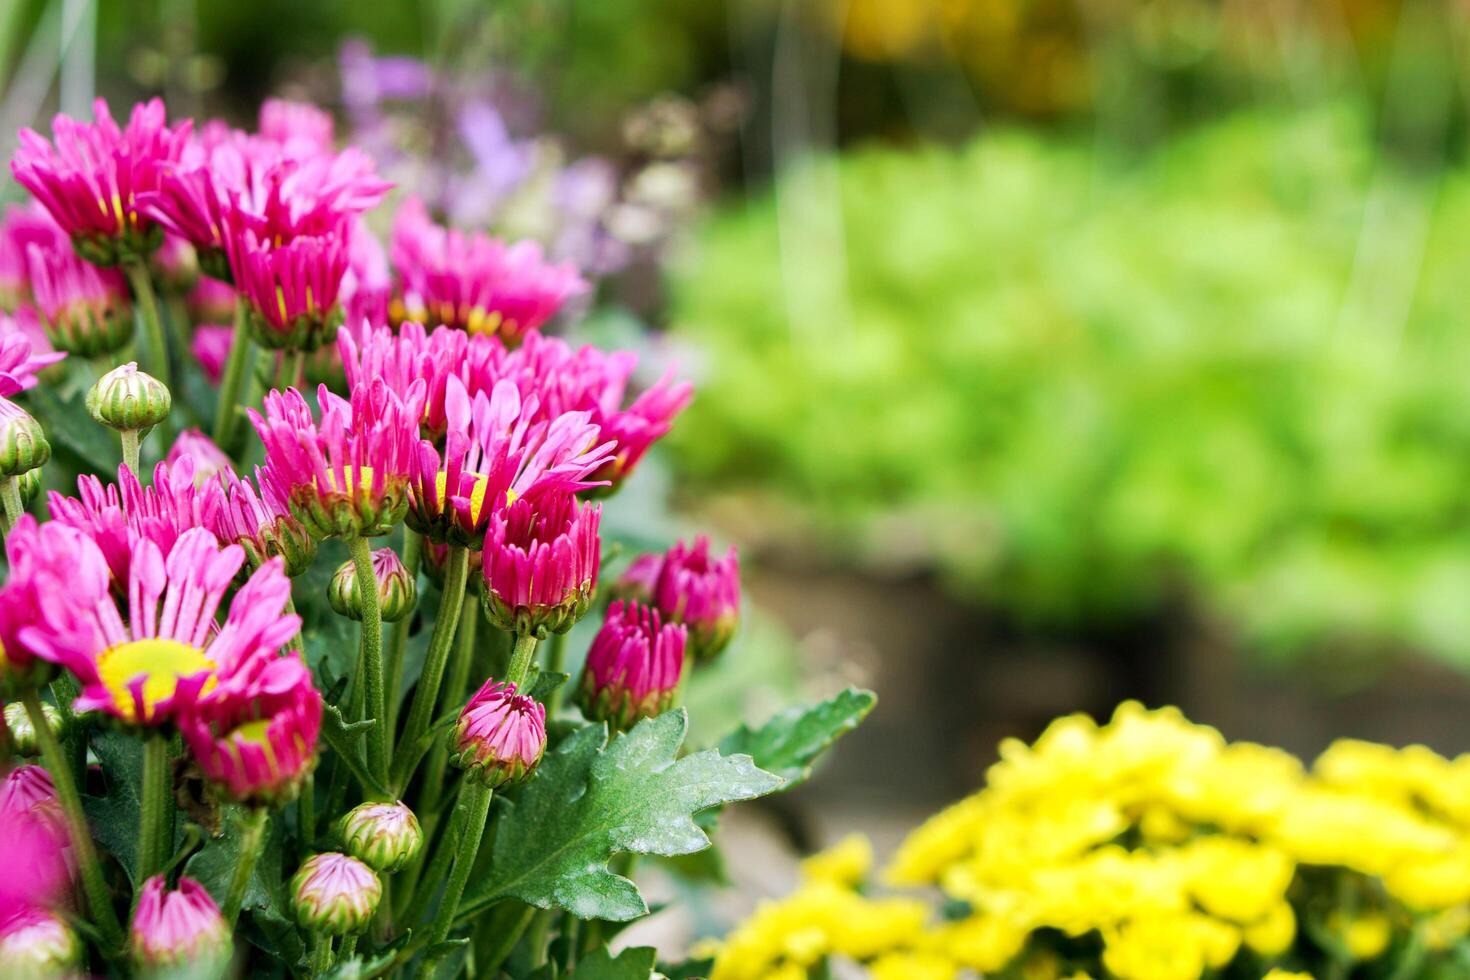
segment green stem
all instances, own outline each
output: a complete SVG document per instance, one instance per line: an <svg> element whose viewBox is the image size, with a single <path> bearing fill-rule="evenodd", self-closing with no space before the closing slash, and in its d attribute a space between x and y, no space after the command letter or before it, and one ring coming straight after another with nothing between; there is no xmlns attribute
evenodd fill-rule
<svg viewBox="0 0 1470 980"><path fill-rule="evenodd" d="M393 733L398 731L397 723L401 704L400 691L408 636L414 617L411 613L395 623L390 637L387 658L389 676L387 687L389 732ZM411 579L417 584L423 536L405 527L401 560Z"/></svg>
<svg viewBox="0 0 1470 980"><path fill-rule="evenodd" d="M79 792L65 753L46 720L39 695L32 689L22 693L22 700L40 745L43 760L52 777L55 791L66 820L72 851L76 858L93 924L97 927L109 954L121 949L124 937L86 820Z"/></svg>
<svg viewBox="0 0 1470 980"><path fill-rule="evenodd" d="M331 935L325 933L321 933L312 938L314 943L311 962L310 975L315 978L324 976L331 970L333 956Z"/></svg>
<svg viewBox="0 0 1470 980"><path fill-rule="evenodd" d="M351 959L355 953L358 940L358 935L354 933L348 935L343 938L340 949L337 955L337 961L340 963L345 962Z"/></svg>
<svg viewBox="0 0 1470 980"><path fill-rule="evenodd" d="M283 391L290 387L296 387L300 379L305 359L305 351L282 350L280 354L274 386L275 389Z"/></svg>
<svg viewBox="0 0 1470 980"><path fill-rule="evenodd" d="M164 735L155 733L145 738L141 784L141 806L139 852L139 878L144 881L161 870L168 858L172 842L164 840L173 803L170 797L171 781L169 771L170 764L168 740Z"/></svg>
<svg viewBox="0 0 1470 980"><path fill-rule="evenodd" d="M233 445L236 426L240 413L240 396L248 365L253 356L253 350L246 312L249 304L242 298L237 298L233 326L231 346L221 380L214 422L213 436L215 443L228 453Z"/></svg>
<svg viewBox="0 0 1470 980"><path fill-rule="evenodd" d="M149 372L166 386L171 388L171 374L168 357L168 352L153 286L145 263L142 259L125 262L124 268L132 288L136 304L142 320L144 346L148 353Z"/></svg>
<svg viewBox="0 0 1470 980"><path fill-rule="evenodd" d="M265 840L265 833L269 812L265 807L253 807L242 820L240 828L238 857L222 912L226 922L233 928L242 908L250 880L260 856Z"/></svg>
<svg viewBox="0 0 1470 980"><path fill-rule="evenodd" d="M430 723L460 617L461 606L464 602L468 563L468 549L461 545L450 545L446 560L444 589L425 661L394 760L392 786L399 793L405 788L422 754L419 744Z"/></svg>
<svg viewBox="0 0 1470 980"><path fill-rule="evenodd" d="M133 474L141 480L143 476L140 472L140 432L136 430L121 430L120 435L122 448L123 462Z"/></svg>
<svg viewBox="0 0 1470 980"><path fill-rule="evenodd" d="M550 641L547 662L547 671L554 673L560 672L564 669L566 652L566 633L559 633L553 635ZM560 706L564 691L568 685L564 684L559 687L549 696L545 707L548 720L555 715Z"/></svg>
<svg viewBox="0 0 1470 980"><path fill-rule="evenodd" d="M430 946L444 942L448 936L477 856L494 791L478 779L465 779L462 784L458 807L464 811L460 835L453 848L455 858L440 904L429 931ZM438 956L427 957L422 972L423 977L432 977L438 962Z"/></svg>
<svg viewBox="0 0 1470 980"><path fill-rule="evenodd" d="M547 910L537 910L533 917L527 932L527 939L530 955L530 963L533 968L538 968L547 962L547 957L549 938L549 933L552 921L552 913Z"/></svg>
<svg viewBox="0 0 1470 980"><path fill-rule="evenodd" d="M378 594L368 538L357 537L348 540L348 548L354 565L361 618L361 644L366 716L375 720L374 726L366 732L368 768L380 782L386 784L388 776L386 706L384 687L385 678L382 651L382 625Z"/></svg>
<svg viewBox="0 0 1470 980"><path fill-rule="evenodd" d="M523 685L533 659L538 640L534 634L517 634L515 644L505 679L519 690Z"/></svg>
<svg viewBox="0 0 1470 980"><path fill-rule="evenodd" d="M457 646L447 679L440 696L438 709L441 716L463 702L473 659L476 636L481 613L478 603L468 597L462 606ZM422 815L421 824L425 842L432 841L437 828L444 787L449 784L447 778L449 750L445 740L436 738L430 751L415 808ZM421 851L420 856L400 873L397 884L405 898L415 890L425 863L425 854Z"/></svg>
<svg viewBox="0 0 1470 980"><path fill-rule="evenodd" d="M517 917L505 924L505 928L495 937L494 945L487 950L484 959L486 976L496 976L500 967L508 957L530 923L537 910L533 906L525 905Z"/></svg>
<svg viewBox="0 0 1470 980"><path fill-rule="evenodd" d="M286 644L287 648L304 656L304 648L301 630L299 627L297 631ZM295 615L297 611L295 606L293 597L288 594L284 610L289 615Z"/></svg>
<svg viewBox="0 0 1470 980"><path fill-rule="evenodd" d="M448 870L461 836L464 813L460 807L455 807L450 817L450 822L436 848L425 872L414 887L406 907L398 918L399 923L411 928L420 922L431 898ZM430 835L425 833L425 848L430 843ZM408 890L406 885L403 894L408 895Z"/></svg>
<svg viewBox="0 0 1470 980"><path fill-rule="evenodd" d="M316 812L314 798L314 773L308 773L303 781L297 802L299 848L305 854L310 852L315 836Z"/></svg>
<svg viewBox="0 0 1470 980"><path fill-rule="evenodd" d="M0 503L3 503L4 530L7 534L24 511L18 477L9 477L0 482Z"/></svg>

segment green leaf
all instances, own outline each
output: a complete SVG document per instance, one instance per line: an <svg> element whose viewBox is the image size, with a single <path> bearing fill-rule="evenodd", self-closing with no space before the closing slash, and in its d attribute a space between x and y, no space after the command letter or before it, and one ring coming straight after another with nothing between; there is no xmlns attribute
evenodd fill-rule
<svg viewBox="0 0 1470 980"><path fill-rule="evenodd" d="M638 947L625 949L614 959L605 947L601 947L582 959L568 976L570 980L648 980L652 973L656 962L656 950L650 947Z"/></svg>
<svg viewBox="0 0 1470 980"><path fill-rule="evenodd" d="M360 753L357 736L377 722L370 720L349 724L343 719L340 709L335 705L329 704L324 707L321 728L321 735L342 763L346 765L367 791L375 793L386 800L392 795L374 779Z"/></svg>
<svg viewBox="0 0 1470 980"><path fill-rule="evenodd" d="M282 854L287 850L282 818L276 812L268 822L261 853L246 890L243 909L270 909L284 917L289 904L283 884ZM221 905L225 901L239 858L239 821L243 815L237 808L227 821L225 834L210 840L186 862L184 873L200 882Z"/></svg>
<svg viewBox="0 0 1470 980"><path fill-rule="evenodd" d="M138 739L118 731L100 731L92 738L92 748L102 765L107 781L107 794L101 797L84 796L83 806L97 840L117 859L135 885L139 883L137 878L138 840L141 806L138 794L142 765L142 744Z"/></svg>
<svg viewBox="0 0 1470 980"><path fill-rule="evenodd" d="M795 707L782 712L757 729L742 726L722 740L719 747L722 753L742 753L750 755L757 765L783 779L782 791L790 789L809 779L815 760L840 737L856 728L876 703L876 695L870 691L850 687L829 700L807 707Z"/></svg>
<svg viewBox="0 0 1470 980"><path fill-rule="evenodd" d="M568 673L555 671L539 671L530 689L530 697L539 702L545 703L547 699L567 682L570 676Z"/></svg>
<svg viewBox="0 0 1470 980"><path fill-rule="evenodd" d="M115 473L120 460L120 442L111 432L94 422L84 407L80 388L65 400L54 386L42 383L22 396L25 406L41 424L54 448L74 457L84 470L100 474Z"/></svg>
<svg viewBox="0 0 1470 980"><path fill-rule="evenodd" d="M668 980L698 980L709 976L713 966L713 960L706 958L686 961L678 964L661 963L658 968L660 973Z"/></svg>
<svg viewBox="0 0 1470 980"><path fill-rule="evenodd" d="M647 905L632 882L607 870L608 859L620 852L667 855L688 854L709 846L710 840L692 816L707 808L771 793L782 785L779 778L759 769L747 755L725 756L715 749L677 758L688 725L682 708L643 722L608 742L605 725L586 726L571 735L543 760L536 778L523 789L515 807L502 800L489 874L478 882L464 903L460 914L467 918L501 899L512 897L544 909L564 908L580 918L625 921L647 913Z"/></svg>

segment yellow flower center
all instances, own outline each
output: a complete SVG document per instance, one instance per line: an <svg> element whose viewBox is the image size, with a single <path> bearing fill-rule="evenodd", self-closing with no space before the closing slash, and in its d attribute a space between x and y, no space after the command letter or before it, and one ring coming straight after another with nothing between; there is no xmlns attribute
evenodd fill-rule
<svg viewBox="0 0 1470 980"><path fill-rule="evenodd" d="M371 492L374 486L374 470L370 467L360 467L355 469L349 468L343 471L346 477L346 493L354 494L360 491ZM328 489L333 492L339 492L338 482L338 475L336 470L327 470L327 477Z"/></svg>
<svg viewBox="0 0 1470 980"><path fill-rule="evenodd" d="M97 670L100 679L124 720L135 722L146 719L157 705L173 696L181 680L203 672L211 672L218 666L198 648L176 640L155 638L127 642L104 650L97 658ZM143 678L142 691L142 720L129 684L139 677ZM205 683L202 690L206 692L216 684L212 675Z"/></svg>
<svg viewBox="0 0 1470 980"><path fill-rule="evenodd" d="M488 477L479 474L465 473L464 476L472 477L474 481L470 493L470 517L472 523L478 524L482 513L485 496L488 490ZM446 471L440 471L436 478L436 495L441 502L447 500L447 475ZM514 490L507 490L507 506L515 500L517 495Z"/></svg>
<svg viewBox="0 0 1470 980"><path fill-rule="evenodd" d="M237 764L243 767L244 763L243 755L238 746L242 743L254 744L262 749L266 756L270 770L274 773L279 768L274 749L268 737L268 731L272 719L266 718L241 724L231 731L227 741L236 758Z"/></svg>
<svg viewBox="0 0 1470 980"><path fill-rule="evenodd" d="M483 334L492 335L498 332L502 323L502 314L498 311L488 312L482 307L475 307L470 310L466 319L466 330L472 334Z"/></svg>

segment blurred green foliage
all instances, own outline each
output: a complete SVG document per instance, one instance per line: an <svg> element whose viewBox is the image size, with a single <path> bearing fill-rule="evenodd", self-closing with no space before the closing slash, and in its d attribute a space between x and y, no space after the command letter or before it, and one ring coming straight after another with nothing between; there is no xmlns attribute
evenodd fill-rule
<svg viewBox="0 0 1470 980"><path fill-rule="evenodd" d="M706 350L708 378L674 438L693 484L711 490L776 491L826 530L831 547L883 555L917 553L950 575L957 589L1043 626L1067 628L1150 611L1181 586L1258 648L1274 652L1421 649L1470 666L1470 354L1465 282L1470 274L1470 174L1412 177L1378 152L1361 113L1336 108L1238 117L1186 135L1145 158L1116 159L1084 142L996 131L961 150L870 150L793 169L766 198L732 205L714 220L674 277L674 327Z"/></svg>

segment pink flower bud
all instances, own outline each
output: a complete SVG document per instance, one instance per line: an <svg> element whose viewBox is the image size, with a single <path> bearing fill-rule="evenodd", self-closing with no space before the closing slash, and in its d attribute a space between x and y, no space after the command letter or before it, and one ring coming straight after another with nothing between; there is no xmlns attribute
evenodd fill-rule
<svg viewBox="0 0 1470 980"><path fill-rule="evenodd" d="M140 971L188 967L191 975L212 976L221 971L230 957L232 945L231 932L214 901L202 885L190 878L180 878L177 889L169 890L164 875L157 875L144 882L130 928L129 949L134 966Z"/></svg>
<svg viewBox="0 0 1470 980"><path fill-rule="evenodd" d="M83 950L79 938L61 918L51 912L37 908L27 908L0 925L0 977L69 977L78 973Z"/></svg>
<svg viewBox="0 0 1470 980"><path fill-rule="evenodd" d="M397 622L412 612L417 599L417 589L415 581L392 548L383 548L372 551L372 562L382 621ZM362 619L355 563L349 560L340 565L329 584L328 597L334 611L353 620Z"/></svg>
<svg viewBox="0 0 1470 980"><path fill-rule="evenodd" d="M600 561L600 505L582 505L570 494L549 494L536 503L522 498L491 519L484 546L483 569L485 586L482 598L487 617L500 629L538 636L567 631L586 611L595 589Z"/></svg>
<svg viewBox="0 0 1470 980"><path fill-rule="evenodd" d="M340 853L331 852L314 855L302 865L291 881L292 902L298 923L309 931L343 935L361 930L371 921L382 895L382 885L376 873L362 861Z"/></svg>
<svg viewBox="0 0 1470 980"><path fill-rule="evenodd" d="M493 787L525 780L540 761L546 747L545 708L532 698L517 694L516 686L508 682L497 682L492 678L471 698L459 716L451 747L456 764Z"/></svg>
<svg viewBox="0 0 1470 980"><path fill-rule="evenodd" d="M731 639L738 623L740 595L738 556L733 546L722 559L712 559L708 539L701 534L690 549L680 540L666 555L654 588L654 603L668 621L686 625L689 629L689 642L696 659L709 659L721 652Z"/></svg>
<svg viewBox="0 0 1470 980"><path fill-rule="evenodd" d="M636 603L613 602L609 608L603 625L591 644L582 679L581 704L586 715L596 721L606 721L615 729L626 730L640 719L658 715L669 708L683 676L685 661L686 629L682 626L662 623L658 612Z"/></svg>
<svg viewBox="0 0 1470 980"><path fill-rule="evenodd" d="M359 805L342 818L341 833L347 852L381 873L393 873L404 867L417 855L423 844L423 835L419 822L411 810L401 802L387 803L369 803Z"/></svg>

